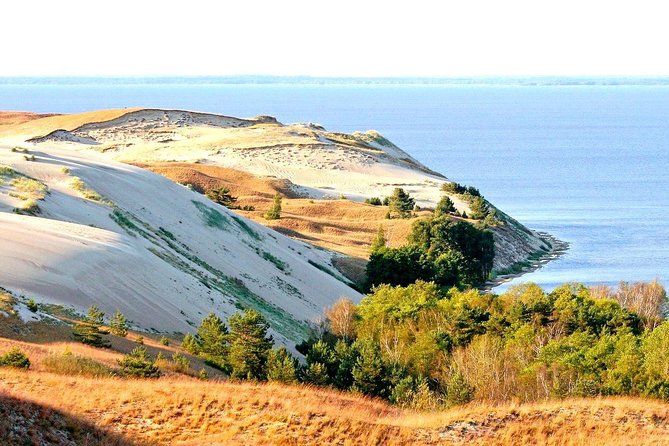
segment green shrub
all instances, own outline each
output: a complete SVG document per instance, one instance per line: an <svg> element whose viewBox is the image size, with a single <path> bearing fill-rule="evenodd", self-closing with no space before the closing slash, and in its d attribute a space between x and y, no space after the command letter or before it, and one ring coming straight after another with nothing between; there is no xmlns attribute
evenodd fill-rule
<svg viewBox="0 0 669 446"><path fill-rule="evenodd" d="M206 192L206 196L213 201L224 206L229 208L234 206L234 204L237 200L237 198L231 195L230 191L227 187L223 187L216 189L212 189Z"/></svg>
<svg viewBox="0 0 669 446"><path fill-rule="evenodd" d="M6 367L21 368L28 369L31 363L29 359L18 347L14 347L4 354L0 356L0 366Z"/></svg>
<svg viewBox="0 0 669 446"><path fill-rule="evenodd" d="M29 310L34 313L38 311L38 306L36 302L32 298L27 301L26 305Z"/></svg>
<svg viewBox="0 0 669 446"><path fill-rule="evenodd" d="M278 192L274 197L272 206L270 208L264 215L264 219L271 220L281 219L282 201L281 195Z"/></svg>
<svg viewBox="0 0 669 446"><path fill-rule="evenodd" d="M149 357L146 348L140 346L133 349L131 353L125 355L122 359L118 361L122 374L131 377L154 378L161 376L160 371L156 365L154 360Z"/></svg>
<svg viewBox="0 0 669 446"><path fill-rule="evenodd" d="M103 337L98 325L86 321L82 321L75 324L72 331L74 338L78 341L91 346L98 347L107 348L111 346L110 342Z"/></svg>

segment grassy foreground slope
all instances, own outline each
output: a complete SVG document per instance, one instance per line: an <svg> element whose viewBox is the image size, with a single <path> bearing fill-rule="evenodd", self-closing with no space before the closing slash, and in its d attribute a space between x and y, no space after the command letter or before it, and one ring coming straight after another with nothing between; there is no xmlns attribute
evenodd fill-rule
<svg viewBox="0 0 669 446"><path fill-rule="evenodd" d="M243 444L447 444L513 445L522 444L579 445L666 444L669 440L669 406L651 400L627 398L582 399L519 405L510 404L497 406L472 405L434 413L418 413L400 410L375 400L316 388L267 384L212 382L167 378L152 381L72 377L39 372L2 369L0 373L0 413L12 413L11 417L0 417L0 432L21 431L29 438L43 438L57 428L77 444L115 444L140 445L151 444L212 445ZM77 438L88 438L89 443L78 443Z"/></svg>

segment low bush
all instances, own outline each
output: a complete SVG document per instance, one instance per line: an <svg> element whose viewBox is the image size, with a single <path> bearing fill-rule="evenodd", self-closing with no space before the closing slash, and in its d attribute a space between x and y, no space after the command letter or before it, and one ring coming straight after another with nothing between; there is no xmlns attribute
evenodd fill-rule
<svg viewBox="0 0 669 446"><path fill-rule="evenodd" d="M132 350L132 352L126 355L120 360L118 362L121 369L121 373L125 376L131 377L156 378L161 375L159 368L155 365L155 360L148 355L146 348L140 346Z"/></svg>
<svg viewBox="0 0 669 446"><path fill-rule="evenodd" d="M76 375L96 377L110 376L114 374L113 370L103 364L89 358L73 354L67 351L61 354L53 354L46 357L42 362L42 366L49 372L66 375Z"/></svg>
<svg viewBox="0 0 669 446"><path fill-rule="evenodd" d="M31 363L29 359L18 347L14 347L6 353L0 356L0 366L7 367L21 368L28 369Z"/></svg>

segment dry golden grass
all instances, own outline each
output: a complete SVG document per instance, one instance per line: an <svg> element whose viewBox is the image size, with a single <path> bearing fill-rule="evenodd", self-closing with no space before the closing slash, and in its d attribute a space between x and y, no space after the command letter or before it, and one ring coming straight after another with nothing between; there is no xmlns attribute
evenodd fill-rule
<svg viewBox="0 0 669 446"><path fill-rule="evenodd" d="M138 444L314 444L451 444L510 445L527 444L578 445L667 444L669 440L669 405L654 401L630 398L582 399L526 405L506 405L498 406L474 405L433 413L414 413L396 409L381 402L343 393L304 386L222 382L203 382L185 378L163 378L156 380L125 380L117 378L90 378L61 376L41 372L4 369L0 371L0 386L4 396L52 408L92 425L105 432L120 434Z"/></svg>
<svg viewBox="0 0 669 446"><path fill-rule="evenodd" d="M22 120L17 118L15 122L0 127L0 136L22 136L27 138L43 136L57 129L72 130L82 125L93 122L101 122L111 120L138 109L127 108L129 109L116 109L95 111L68 115L40 115L35 119L30 119ZM26 119L31 114L25 114Z"/></svg>
<svg viewBox="0 0 669 446"><path fill-rule="evenodd" d="M51 323L37 322L24 323L16 316L0 316L0 354L14 347L18 347L27 354L31 361L31 370L46 371L42 363L45 358L55 355L61 355L66 352L91 359L111 368L117 368L119 359L139 345L136 341L140 335L143 340L143 345L151 356L155 356L160 353L169 360L174 353L178 352L186 356L190 363L191 367L189 374L194 374L201 369L205 369L211 378L219 378L223 376L221 372L205 364L201 358L195 357L180 350L176 341L172 339L169 346L161 344L157 336L150 336L144 333L130 332L126 338L108 335L111 345L110 349L96 348L74 341L71 327L61 324L55 325ZM162 371L168 375L182 375L173 372L171 364Z"/></svg>
<svg viewBox="0 0 669 446"><path fill-rule="evenodd" d="M348 393L302 385L292 386L221 381L222 375L210 370L211 381L201 381L183 374L167 373L159 379L147 380L63 375L45 372L44 359L67 351L113 368L121 354L133 348L137 334L131 334L131 339L113 338L112 349L100 349L69 341L69 329L40 323L23 324L14 317L1 317L0 354L16 346L30 357L32 367L27 371L0 367L0 437L18 427L34 438L57 438L59 432L67 432L73 439L88 438L88 445L134 445L157 444L206 445L250 444L309 445L334 444L350 445L437 444L509 445L527 444L586 445L669 444L669 405L659 401L637 398L594 398L524 404L489 405L477 403L442 411L419 413L393 407L383 402ZM154 355L161 350L167 359L176 348L163 346L156 340L145 336L145 344ZM194 366L201 360L188 356Z"/></svg>
<svg viewBox="0 0 669 446"><path fill-rule="evenodd" d="M21 124L33 120L51 116L55 116L57 114L42 114L30 112L12 111L0 111L0 127Z"/></svg>

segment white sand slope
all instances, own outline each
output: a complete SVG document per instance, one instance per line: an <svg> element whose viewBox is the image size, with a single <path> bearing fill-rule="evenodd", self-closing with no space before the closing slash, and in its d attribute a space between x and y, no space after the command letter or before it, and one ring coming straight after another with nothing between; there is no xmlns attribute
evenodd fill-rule
<svg viewBox="0 0 669 446"><path fill-rule="evenodd" d="M187 332L212 310L225 317L243 307L255 308L266 316L279 340L290 345L304 338L307 324L317 320L324 308L343 295L357 301L361 295L346 285L331 263L332 254L293 240L236 215L202 196L151 172L116 162L95 151L77 151L44 143L30 153L36 160L26 160L26 154L12 151L0 142L0 165L9 166L15 174L29 177L48 187L48 193L38 204L40 211L35 215L19 215L10 211L18 205L11 179L5 178L0 190L0 286L40 302L61 304L81 312L94 303L110 314L118 308L138 327L149 330ZM98 201L84 198L85 193L72 187L75 175L103 198Z"/></svg>
<svg viewBox="0 0 669 446"><path fill-rule="evenodd" d="M91 123L81 124L85 119L79 115L46 118L28 123L17 132L23 137L32 133L31 143L41 147L45 145L62 147L72 151L97 151L112 159L129 162L173 161L207 163L248 172L255 175L289 179L304 195L316 198L338 198L342 195L354 200L391 195L394 188L401 187L411 194L420 206L434 206L444 193L440 189L447 178L423 165L375 131L359 132L348 134L329 132L317 125L309 124L284 125L269 117L244 119L208 114L174 110L132 109L123 114L117 110L101 111L99 117L91 113L84 115ZM545 240L509 217L499 213L508 223L493 230L496 245L495 270L500 271L524 261L532 254L549 247ZM469 205L461 200L458 195L450 195L457 209L470 213Z"/></svg>

